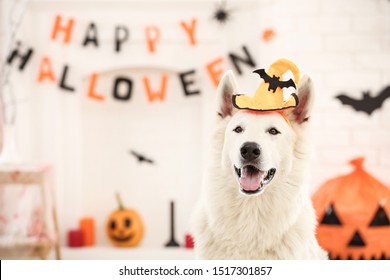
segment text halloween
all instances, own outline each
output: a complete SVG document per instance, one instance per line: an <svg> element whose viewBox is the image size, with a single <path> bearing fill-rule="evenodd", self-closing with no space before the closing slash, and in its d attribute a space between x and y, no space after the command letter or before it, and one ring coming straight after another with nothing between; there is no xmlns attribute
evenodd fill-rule
<svg viewBox="0 0 390 280"><path fill-rule="evenodd" d="M52 63L49 56L44 55L40 59L39 66L37 70L37 82L41 83L45 82L58 83L58 87L62 90L69 92L74 92L75 88L69 78L70 66L65 64L58 76L54 73ZM69 44L72 40L72 34L76 23L74 18L69 18L65 19L58 14L55 18L50 37L52 41L61 41L64 45ZM165 99L167 86L170 76L166 73L162 73L160 77L160 85L151 85L149 77L145 75L142 80L148 102ZM131 99L134 80L128 77L122 75L115 78L112 87L112 98L119 101L127 101ZM11 64L18 59L20 63L18 69L22 72L35 53L33 48L23 48L19 42L7 57L7 63ZM190 70L177 73L179 79L185 96L198 95L201 91L194 86L195 68ZM243 53L239 55L232 52L228 53L229 59L237 72L241 75L242 71L239 63L248 65L252 68L257 66L247 47L243 45L242 50ZM222 57L218 57L205 64L205 69L213 85L217 86L220 78L224 71L222 65L225 59ZM154 25L145 26L145 40L147 49L150 54L156 53L160 42L160 29ZM103 101L107 98L107 94L101 93L98 88L99 73L90 73L86 93L87 97L97 101ZM181 21L180 25L183 31L183 34L188 40L189 45L195 46L197 43L196 31L197 21L194 17L189 22ZM91 45L98 48L99 44L98 29L96 24L92 22L87 27L84 40L80 43L84 47ZM127 27L120 25L115 27L114 51L119 53L122 49L122 45L128 41L129 37L129 31Z"/></svg>

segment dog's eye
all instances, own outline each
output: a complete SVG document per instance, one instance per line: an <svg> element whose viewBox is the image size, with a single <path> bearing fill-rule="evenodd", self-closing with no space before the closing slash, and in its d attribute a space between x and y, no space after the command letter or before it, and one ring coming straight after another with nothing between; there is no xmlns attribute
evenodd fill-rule
<svg viewBox="0 0 390 280"><path fill-rule="evenodd" d="M242 133L243 132L243 128L241 126L237 126L233 131L237 133Z"/></svg>
<svg viewBox="0 0 390 280"><path fill-rule="evenodd" d="M270 135L276 135L281 133L277 130L277 129L273 127L274 128L270 128L268 131L268 133L272 134Z"/></svg>

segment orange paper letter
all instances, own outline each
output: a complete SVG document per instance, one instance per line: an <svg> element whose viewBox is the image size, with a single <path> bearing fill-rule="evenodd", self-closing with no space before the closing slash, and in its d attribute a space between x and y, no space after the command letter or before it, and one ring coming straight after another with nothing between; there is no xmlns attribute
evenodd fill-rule
<svg viewBox="0 0 390 280"><path fill-rule="evenodd" d="M165 74L163 74L162 77L160 86L160 90L156 92L153 91L150 86L150 82L148 77L143 77L143 81L148 99L149 102L153 102L155 98L156 99L160 99L162 102L165 98L166 90L166 85L168 80L168 76Z"/></svg>
<svg viewBox="0 0 390 280"><path fill-rule="evenodd" d="M98 74L96 73L92 73L90 79L90 83L88 89L88 97L93 98L91 99L96 99L98 101L104 101L104 96L99 94L95 92L95 88L98 77Z"/></svg>
<svg viewBox="0 0 390 280"><path fill-rule="evenodd" d="M154 53L156 49L155 46L157 42L160 38L160 31L158 27L156 26L150 25L152 26L147 26L145 29L145 34L148 46L148 48L149 52Z"/></svg>
<svg viewBox="0 0 390 280"><path fill-rule="evenodd" d="M186 33L188 34L191 46L192 45L196 45L195 33L195 29L197 21L194 17L189 25L187 25L186 22L182 21L181 20L180 24Z"/></svg>
<svg viewBox="0 0 390 280"><path fill-rule="evenodd" d="M51 37L52 40L54 41L59 33L60 32L64 32L64 44L69 43L71 36L74 23L74 19L72 18L69 19L66 24L61 25L62 17L59 15L57 15L55 21L52 32Z"/></svg>
<svg viewBox="0 0 390 280"><path fill-rule="evenodd" d="M52 69L52 65L50 59L46 56L44 56L39 67L39 71L37 79L37 80L40 84L43 80L47 79L53 82L57 81L56 80L55 76Z"/></svg>
<svg viewBox="0 0 390 280"><path fill-rule="evenodd" d="M223 69L217 68L216 70L215 68L217 65L223 62L223 58L221 57L220 57L211 62L206 65L206 69L214 85L217 87L220 79L223 73Z"/></svg>

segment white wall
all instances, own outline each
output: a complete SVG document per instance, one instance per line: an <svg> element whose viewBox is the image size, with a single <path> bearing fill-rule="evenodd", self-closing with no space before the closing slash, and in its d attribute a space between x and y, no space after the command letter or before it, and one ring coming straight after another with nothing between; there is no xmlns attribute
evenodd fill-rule
<svg viewBox="0 0 390 280"><path fill-rule="evenodd" d="M381 89L390 84L390 2L382 0L339 1L335 0L305 1L279 1L268 2L261 10L262 16L260 27L275 26L279 35L273 43L262 47L262 62L268 63L281 56L289 57L299 65L302 71L309 73L314 79L317 91L316 112L314 123L314 141L316 145L316 156L314 162L313 185L314 189L326 179L351 169L344 164L354 156L364 155L367 159L366 166L372 173L389 185L390 132L389 125L390 101L385 102L382 109L375 112L370 117L363 112L356 112L350 107L343 106L333 97L343 92L357 98L361 96L362 91L370 90L375 97Z"/></svg>
<svg viewBox="0 0 390 280"><path fill-rule="evenodd" d="M20 31L20 37L25 45L35 47L34 57L23 72L15 71L12 80L19 97L28 101L19 104L18 125L18 142L21 153L26 159L37 159L53 162L56 172L56 191L59 210L62 242L65 242L66 231L77 226L79 218L85 215L94 216L97 223L97 241L100 245L109 243L103 229L109 213L116 208L114 193L119 191L128 207L136 208L143 218L146 226L144 246L159 247L169 240L169 200L176 200L177 238L182 244L189 227L189 218L198 195L201 182L203 146L205 141L203 123L204 113L214 98L215 89L205 70L205 64L221 56L226 60L221 67L231 68L227 59L229 50L240 55L242 44L247 45L258 62L256 48L251 47L255 41L254 28L247 28L248 33L230 37L229 31L238 34L236 25L224 29L212 22L211 13L215 3L200 2L152 2L158 7L152 10L150 2L119 1L115 2L102 1L93 4L86 2L61 1L54 4L44 1L32 1ZM69 82L77 89L73 94L59 90L57 84L45 83L38 85L36 81L40 62L44 54L50 57L58 80L64 64L70 65ZM161 72L166 72L169 77L166 101L147 103L141 77L147 75L154 85L158 85ZM70 17L75 18L75 26L69 46L49 39L56 14L61 14L64 20ZM120 74L133 79L134 87L131 100L126 102L115 101L111 95L114 78ZM200 96L185 97L176 73L196 69L196 82L194 86L203 92ZM155 54L148 54L143 29L148 23L160 26L162 40ZM120 55L113 52L114 29L119 23L129 27L131 38ZM98 91L106 96L106 101L102 103L92 100L85 95L89 77L92 72L102 73L98 85ZM241 25L249 26L257 10L255 1L234 4L242 10L234 16ZM98 49L80 47L87 27L93 21L99 29L100 45ZM194 17L198 18L197 46L190 46L186 34L179 25L181 20L189 21ZM128 152L133 149L157 161L155 165L139 164ZM251 68L243 66L243 70L250 72Z"/></svg>
<svg viewBox="0 0 390 280"><path fill-rule="evenodd" d="M19 96L28 100L20 105L18 119L18 141L21 152L28 159L38 159L53 162L56 168L56 190L60 216L63 242L66 230L77 225L78 217L85 215L95 215L98 225L98 243L107 244L102 228L107 215L115 206L113 193L118 189L128 205L139 210L144 218L148 228L145 241L146 246L160 246L168 239L168 200L173 196L177 199L178 239L182 239L188 228L188 220L200 183L207 122L214 90L203 68L207 62L230 51L240 52L241 44L246 44L255 56L259 67L265 67L281 56L289 58L314 79L317 92L316 114L313 118L313 138L315 145L313 164L312 185L314 189L327 179L351 170L345 163L354 156L363 155L367 158L366 168L386 183L390 184L389 170L390 166L390 101L385 102L382 109L369 116L342 105L333 97L343 91L358 98L363 90L371 90L375 96L390 80L390 2L385 0L364 0L348 1L328 0L270 1L246 1L228 2L233 8L233 17L226 27L217 27L210 17L216 1L141 1L79 1L61 1L54 4L50 1L33 1L21 29L20 38L36 48L36 56L23 73L14 72L12 77ZM203 92L200 97L183 98L182 91L168 90L166 103L158 105L146 103L139 84L135 86L132 100L127 104L118 104L112 100L99 104L86 98L85 91L88 74L92 71L102 71L107 73L101 81L99 89L105 92L111 87L112 77L118 69L139 81L145 70L133 70L132 66L142 64L149 66L161 66L184 70L195 68L197 72L197 83ZM35 81L40 55L49 54L58 73L67 61L72 67L72 81L79 90L72 96L60 91L56 85L37 85ZM50 41L49 36L56 13L76 17L75 37L69 47ZM142 34L143 26L155 20L170 39L163 43L157 56L148 56ZM133 40L124 53L118 56L112 53L112 29L117 23L129 24ZM199 23L199 43L194 49L190 49L176 24L178 20L189 18L196 15ZM99 50L80 48L87 24L93 19L96 23L103 38ZM156 158L157 166L137 165L127 152L130 148L137 149ZM249 92L258 82L245 65L245 76L239 79L243 92ZM276 38L270 42L260 40L262 29L270 27L276 30ZM178 80L172 75L172 88L178 88ZM231 64L226 59L225 68L232 68Z"/></svg>

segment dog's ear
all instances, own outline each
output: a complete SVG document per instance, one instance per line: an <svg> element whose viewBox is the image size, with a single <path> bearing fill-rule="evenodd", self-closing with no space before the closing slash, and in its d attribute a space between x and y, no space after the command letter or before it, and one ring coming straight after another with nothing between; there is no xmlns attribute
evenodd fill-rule
<svg viewBox="0 0 390 280"><path fill-rule="evenodd" d="M239 93L238 85L234 76L233 72L229 69L222 77L220 81L218 86L216 95L217 101L217 107L216 109L219 116L223 118L233 115L233 114L237 109L233 107L232 96Z"/></svg>
<svg viewBox="0 0 390 280"><path fill-rule="evenodd" d="M310 77L305 74L301 79L298 86L297 94L299 99L299 103L297 107L288 111L287 114L288 119L299 124L309 121L313 105L314 98L314 94L313 83Z"/></svg>

